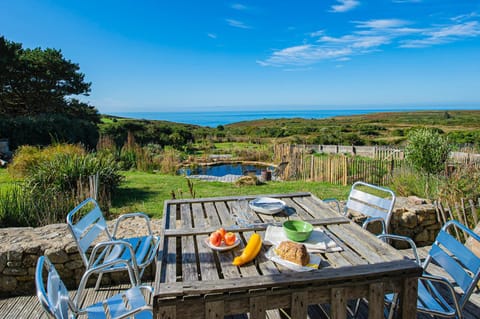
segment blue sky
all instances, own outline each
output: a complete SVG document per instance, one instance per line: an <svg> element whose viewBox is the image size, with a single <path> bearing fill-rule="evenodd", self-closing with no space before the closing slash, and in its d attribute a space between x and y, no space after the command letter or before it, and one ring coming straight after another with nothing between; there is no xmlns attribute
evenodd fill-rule
<svg viewBox="0 0 480 319"><path fill-rule="evenodd" d="M24 47L60 48L65 57L78 64L92 85L91 95L82 99L96 106L103 113L129 111L209 111L238 109L325 108L395 108L448 106L454 108L480 108L480 0L392 0L374 1L358 0L274 1L268 0L246 1L162 1L20 0L0 2L0 34L13 41L23 43Z"/></svg>

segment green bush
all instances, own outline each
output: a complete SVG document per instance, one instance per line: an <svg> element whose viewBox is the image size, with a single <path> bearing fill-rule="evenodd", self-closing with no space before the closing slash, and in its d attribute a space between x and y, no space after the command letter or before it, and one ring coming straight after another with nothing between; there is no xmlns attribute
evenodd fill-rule
<svg viewBox="0 0 480 319"><path fill-rule="evenodd" d="M445 167L445 163L448 158L449 153L451 149L448 139L441 135L438 131L425 128L410 131L408 138L408 142L405 148L405 157L407 162L411 164L414 168L423 173L430 174L435 174L441 172Z"/></svg>
<svg viewBox="0 0 480 319"><path fill-rule="evenodd" d="M103 208L108 212L111 196L123 178L119 171L119 166L111 154L80 153L74 146L60 145L40 150L35 150L31 148L25 148L19 152L26 156L31 155L27 161L24 157L22 168L24 175L24 181L16 186L3 190L0 194L0 226L38 226L56 222L64 222L66 214L77 204L87 197L94 195L90 193L90 176L98 175L99 183L97 198ZM71 148L71 152L61 152Z"/></svg>

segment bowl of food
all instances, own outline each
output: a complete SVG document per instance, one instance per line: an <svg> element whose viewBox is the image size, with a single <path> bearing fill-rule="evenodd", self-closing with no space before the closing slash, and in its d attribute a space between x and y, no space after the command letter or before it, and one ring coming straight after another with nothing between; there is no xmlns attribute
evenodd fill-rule
<svg viewBox="0 0 480 319"><path fill-rule="evenodd" d="M307 240L310 236L313 230L313 226L309 223L304 221L298 220L288 220L283 223L283 229L288 239L298 242L302 242Z"/></svg>

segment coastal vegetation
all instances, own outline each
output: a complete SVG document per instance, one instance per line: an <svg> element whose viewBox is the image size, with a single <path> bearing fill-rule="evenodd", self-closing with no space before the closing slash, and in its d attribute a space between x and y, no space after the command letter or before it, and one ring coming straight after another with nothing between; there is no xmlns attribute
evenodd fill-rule
<svg viewBox="0 0 480 319"><path fill-rule="evenodd" d="M167 141L170 134L177 132L183 138L182 144L177 142L176 148L193 151L200 145L210 145L221 142L245 142L259 144L278 143L344 145L405 145L409 131L421 128L433 128L445 134L453 146L468 144L479 149L480 137L480 110L451 110L449 111L417 111L374 113L370 114L335 117L323 119L303 119L299 118L265 119L222 125L216 128L205 127L162 121L126 119L104 115L100 127L100 134L109 134L119 143L125 140L130 127L136 141L175 146L174 141ZM168 132L156 135L150 132L163 131L169 126Z"/></svg>

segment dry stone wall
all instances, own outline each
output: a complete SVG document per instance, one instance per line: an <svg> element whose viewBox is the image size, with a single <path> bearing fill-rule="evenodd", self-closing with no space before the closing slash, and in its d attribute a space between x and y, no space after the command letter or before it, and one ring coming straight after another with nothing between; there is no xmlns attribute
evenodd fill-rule
<svg viewBox="0 0 480 319"><path fill-rule="evenodd" d="M441 227L438 221L435 206L429 201L412 196L413 197L397 197L391 222L390 229L390 233L409 237L413 239L418 247L430 245L433 243ZM355 214L352 217L355 222L362 224L366 217L362 215ZM381 230L380 225L371 224L370 232L377 233ZM409 248L407 243L399 242L394 242L393 245L398 248Z"/></svg>
<svg viewBox="0 0 480 319"><path fill-rule="evenodd" d="M35 228L28 227L20 228L6 228L0 229L0 297L29 294L35 291L34 277L37 259L42 255L46 255L54 264L62 279L69 289L77 288L85 269L73 238L68 229L66 224L53 224L47 226ZM125 221L119 229L118 233L120 237L140 236L146 234L144 219L135 218ZM102 284L128 282L128 272L106 273L102 279ZM152 220L152 231L158 235L160 228L160 220ZM145 273L143 279L153 278L153 267L149 267ZM108 221L109 229L113 230L113 221ZM96 277L92 275L90 284L94 284Z"/></svg>

